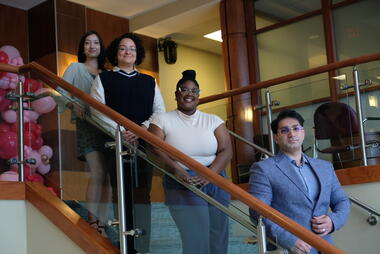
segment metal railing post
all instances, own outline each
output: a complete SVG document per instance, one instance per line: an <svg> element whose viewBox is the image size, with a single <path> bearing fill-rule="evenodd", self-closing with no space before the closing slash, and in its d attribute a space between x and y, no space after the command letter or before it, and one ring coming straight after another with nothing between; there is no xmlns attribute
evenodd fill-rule
<svg viewBox="0 0 380 254"><path fill-rule="evenodd" d="M18 123L17 121L18 127L18 161L19 181L24 183L25 179L24 160L24 134L24 117L23 96L23 84L22 80L18 80L17 91L18 112Z"/></svg>
<svg viewBox="0 0 380 254"><path fill-rule="evenodd" d="M124 180L123 160L122 155L123 157L122 144L122 136L119 124L116 129L115 138L116 163L117 178L118 198L118 206L119 228L120 250L120 254L127 254L127 235L125 234L126 230L126 226L125 203Z"/></svg>
<svg viewBox="0 0 380 254"><path fill-rule="evenodd" d="M269 89L266 89L265 95L266 105L266 109L267 115L266 119L268 135L269 147L271 153L274 154L275 154L275 147L274 138L273 134L271 130L272 114L272 108L271 110L272 104L271 95L269 91Z"/></svg>
<svg viewBox="0 0 380 254"><path fill-rule="evenodd" d="M368 165L366 153L365 140L363 124L363 117L361 104L360 89L358 73L356 66L354 66L353 71L354 90L355 94L356 107L357 115L359 123L360 144L363 165L366 166Z"/></svg>
<svg viewBox="0 0 380 254"><path fill-rule="evenodd" d="M266 233L265 224L263 223L263 219L261 215L258 220L257 230L258 248L258 253L261 254L266 254L267 250L266 243Z"/></svg>

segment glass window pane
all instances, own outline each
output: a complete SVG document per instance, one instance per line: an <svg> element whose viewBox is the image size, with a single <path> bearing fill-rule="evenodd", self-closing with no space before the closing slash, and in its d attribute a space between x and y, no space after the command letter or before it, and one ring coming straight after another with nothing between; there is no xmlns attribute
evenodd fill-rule
<svg viewBox="0 0 380 254"><path fill-rule="evenodd" d="M262 81L294 73L327 64L325 50L324 35L323 30L322 17L319 15L305 20L263 33L258 34L257 38L258 44L258 51L260 71L260 77ZM318 98L329 96L329 86L326 73L282 84L271 88L273 92L280 91L284 91L277 96L283 95L282 98L276 97L281 101L281 106L290 105ZM299 98L294 97L296 93Z"/></svg>
<svg viewBox="0 0 380 254"><path fill-rule="evenodd" d="M346 6L334 10L333 14L335 27L336 40L337 56L339 61L351 58L375 53L379 53L380 37L379 29L380 19L380 1L376 0L365 0L367 1L362 1Z"/></svg>
<svg viewBox="0 0 380 254"><path fill-rule="evenodd" d="M258 29L277 23L302 15L321 8L321 0L310 0L306 1L300 0L260 0L255 2L256 25L256 29Z"/></svg>

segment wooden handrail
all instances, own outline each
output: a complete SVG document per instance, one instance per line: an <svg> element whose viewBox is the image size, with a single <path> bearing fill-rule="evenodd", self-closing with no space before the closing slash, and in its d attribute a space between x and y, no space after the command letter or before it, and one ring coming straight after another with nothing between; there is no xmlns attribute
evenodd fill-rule
<svg viewBox="0 0 380 254"><path fill-rule="evenodd" d="M250 207L295 235L324 253L333 254L341 254L345 252L336 247L317 235L313 233L284 215L242 189L236 185L217 174L172 146L164 142L164 141L105 105L99 102L84 92L67 82L57 76L37 63L33 62L20 67L16 73L20 74L30 71L36 72L41 78L53 87L59 86L88 104L92 107L106 115L119 124L130 130L136 135L155 147L160 149L175 159L181 162L203 176L210 181L223 189ZM0 65L0 71L2 71L2 65Z"/></svg>
<svg viewBox="0 0 380 254"><path fill-rule="evenodd" d="M346 67L373 61L380 60L380 53L376 53L378 54L373 54L349 59L321 66L291 74L268 80L252 84L242 87L230 90L222 93L200 98L199 104L203 104L225 98L242 94L242 93L251 92L258 89L266 88L271 86L288 82L318 74Z"/></svg>

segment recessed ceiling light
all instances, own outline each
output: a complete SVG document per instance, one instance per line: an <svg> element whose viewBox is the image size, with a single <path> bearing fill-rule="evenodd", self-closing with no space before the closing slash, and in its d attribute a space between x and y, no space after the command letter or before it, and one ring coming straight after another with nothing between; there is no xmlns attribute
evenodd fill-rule
<svg viewBox="0 0 380 254"><path fill-rule="evenodd" d="M341 80L346 80L346 74L341 74L343 75L337 75L339 76L332 77L332 79Z"/></svg>
<svg viewBox="0 0 380 254"><path fill-rule="evenodd" d="M204 35L204 37L214 40L221 42L223 41L222 38L221 34L221 30L220 30Z"/></svg>

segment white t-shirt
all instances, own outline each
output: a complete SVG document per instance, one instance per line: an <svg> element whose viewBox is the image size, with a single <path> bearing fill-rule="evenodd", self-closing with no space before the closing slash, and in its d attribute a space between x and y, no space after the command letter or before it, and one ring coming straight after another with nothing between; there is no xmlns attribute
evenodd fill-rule
<svg viewBox="0 0 380 254"><path fill-rule="evenodd" d="M173 146L182 152L189 156L203 165L208 166L214 161L218 147L217 140L214 134L215 129L224 123L222 119L215 115L204 113L198 110L191 116L184 114L178 110L173 111L164 113L157 113L152 119L151 123L162 129L165 136L165 142ZM184 168L188 168L185 165L181 164Z"/></svg>

